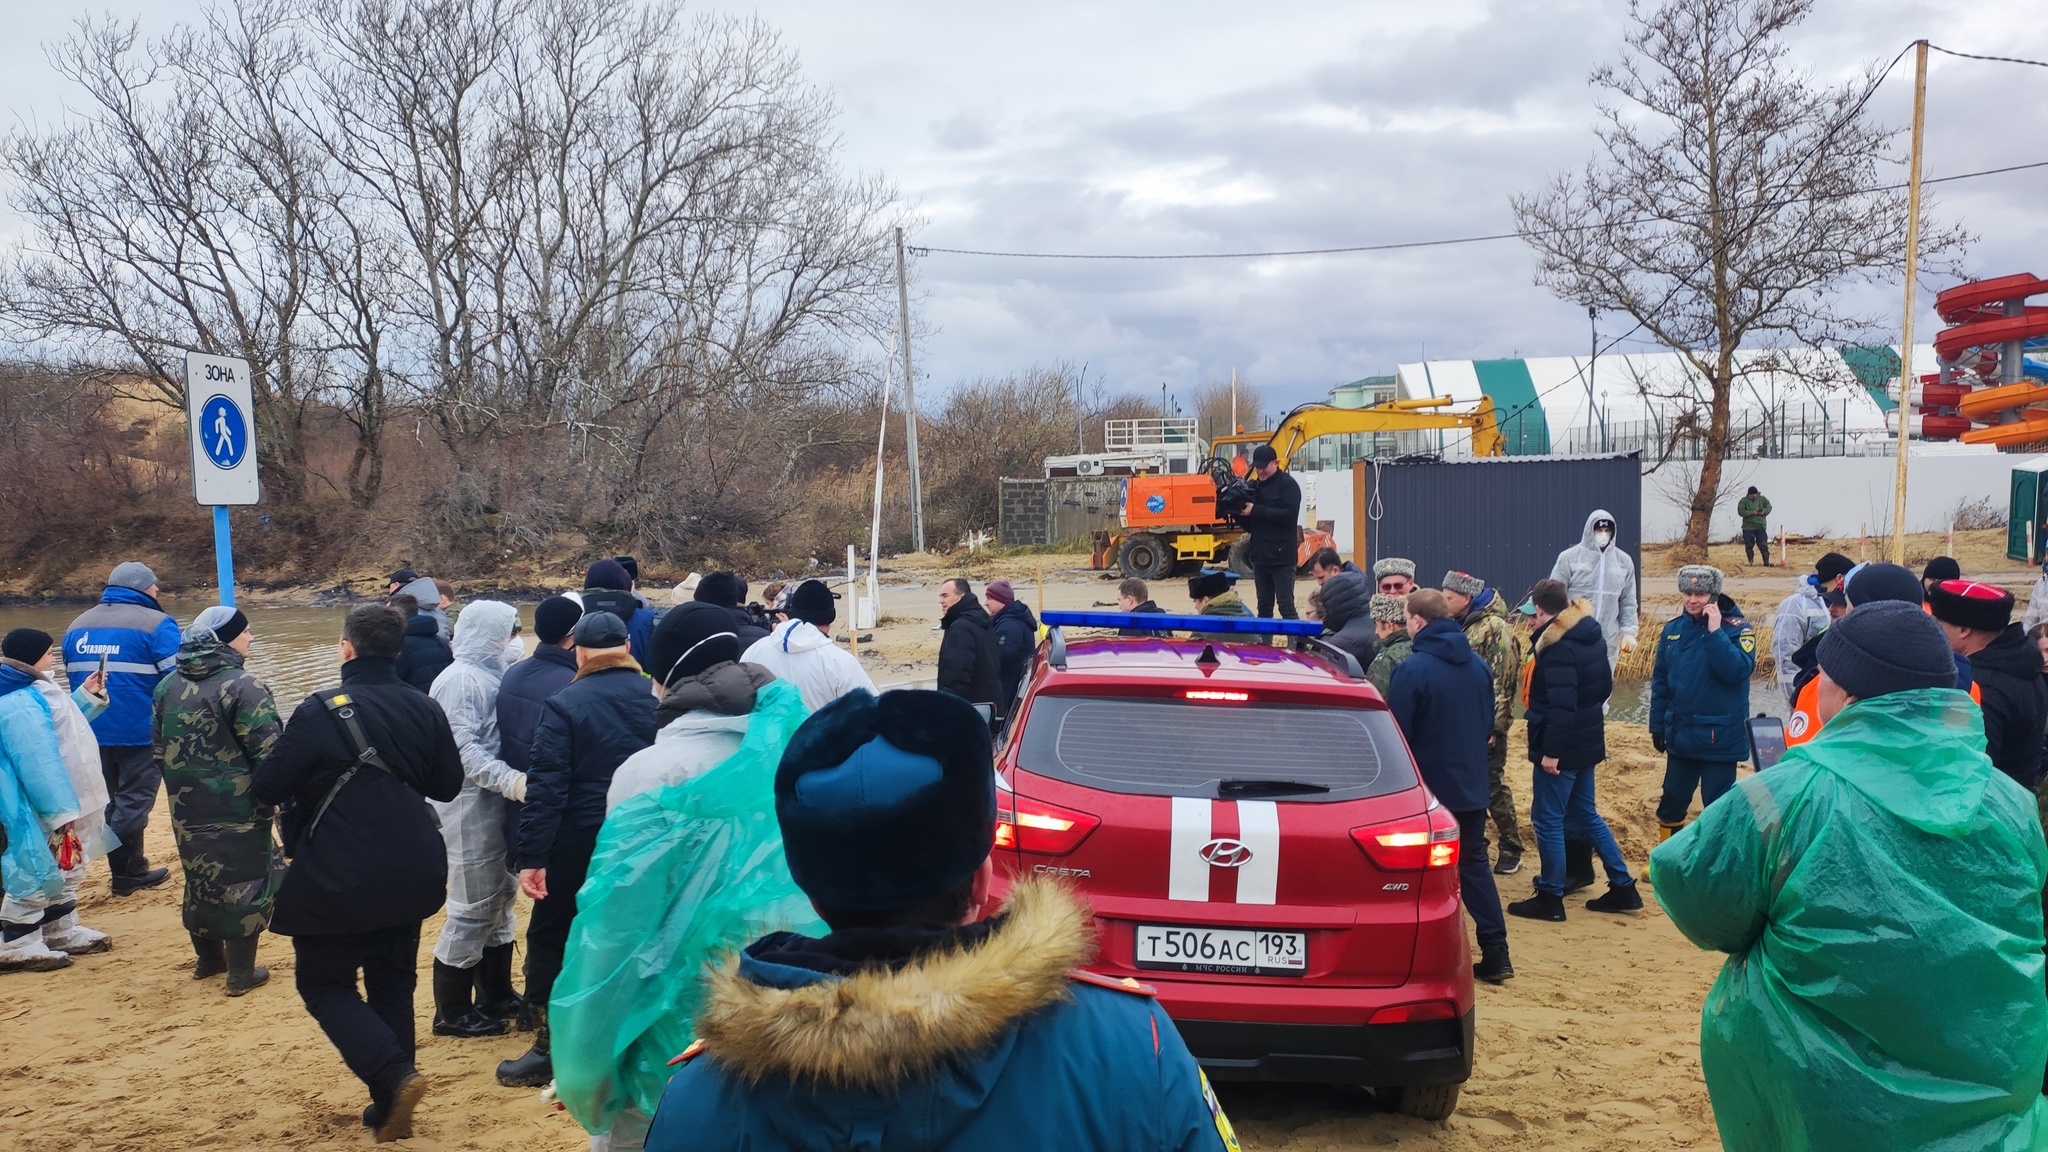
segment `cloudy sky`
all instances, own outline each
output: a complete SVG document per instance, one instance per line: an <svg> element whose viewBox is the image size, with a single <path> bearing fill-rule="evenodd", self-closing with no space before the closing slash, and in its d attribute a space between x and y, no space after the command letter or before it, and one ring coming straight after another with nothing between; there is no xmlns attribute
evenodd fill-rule
<svg viewBox="0 0 2048 1152"><path fill-rule="evenodd" d="M1507 196L1591 155L1589 69L1617 54L1626 14L1625 0L1335 0L1257 4L1218 0L970 5L896 0L708 0L697 9L759 14L781 28L811 77L838 95L847 164L891 178L925 221L913 243L935 247L1078 253L1254 251L1436 239L1508 231ZM1332 385L1415 359L1578 353L1588 341L1585 315L1533 286L1527 249L1507 241L1394 253L1235 261L1040 261L934 254L915 259L914 305L931 331L920 347L922 388L1059 360L1080 364L1114 390L1186 392L1237 371L1279 405L1318 397ZM2048 59L2048 0L1825 0L1794 42L1795 59L1821 80L1845 81L1919 37L1963 51ZM1936 57L1930 69L1926 171L1929 177L2048 158L2048 70ZM2048 269L2048 169L1944 186L1939 209L1978 235L1969 264L1985 274ZM0 46L0 100L16 119L57 114L66 95L39 51L81 8L8 0L10 34ZM1871 105L1878 117L1899 125L1910 120L1910 58ZM156 29L197 10L196 0L116 0ZM1855 304L1884 315L1897 312L1898 285L1862 290Z"/></svg>

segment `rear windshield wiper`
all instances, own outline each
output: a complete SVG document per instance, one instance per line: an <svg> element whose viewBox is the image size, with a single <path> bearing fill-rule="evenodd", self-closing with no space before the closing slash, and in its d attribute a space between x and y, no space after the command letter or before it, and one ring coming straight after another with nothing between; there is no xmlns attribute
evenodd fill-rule
<svg viewBox="0 0 2048 1152"><path fill-rule="evenodd" d="M1308 782L1279 779L1225 779L1217 785L1219 796L1270 795L1317 793L1326 793L1330 790L1328 786Z"/></svg>

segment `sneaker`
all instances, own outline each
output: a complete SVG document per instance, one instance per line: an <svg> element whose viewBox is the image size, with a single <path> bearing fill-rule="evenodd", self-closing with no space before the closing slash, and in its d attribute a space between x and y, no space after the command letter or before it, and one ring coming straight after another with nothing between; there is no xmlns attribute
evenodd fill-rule
<svg viewBox="0 0 2048 1152"><path fill-rule="evenodd" d="M1617 913L1641 910L1645 905L1635 882L1624 886L1610 885L1606 894L1588 901L1585 906L1588 911Z"/></svg>
<svg viewBox="0 0 2048 1152"><path fill-rule="evenodd" d="M112 895L124 897L139 891L157 887L168 881L170 870L166 867L155 867L133 875L124 875L116 874L112 879Z"/></svg>
<svg viewBox="0 0 2048 1152"><path fill-rule="evenodd" d="M1481 961L1473 966L1473 974L1475 979L1495 984L1501 983L1515 974L1510 961L1508 950L1505 944L1482 946Z"/></svg>
<svg viewBox="0 0 2048 1152"><path fill-rule="evenodd" d="M79 924L74 912L52 923L44 925L44 943L50 948L74 956L102 953L111 950L111 940L107 934Z"/></svg>
<svg viewBox="0 0 2048 1152"><path fill-rule="evenodd" d="M1567 918L1562 897L1538 891L1529 899L1508 904L1506 910L1508 914L1522 918L1552 922L1564 922Z"/></svg>
<svg viewBox="0 0 2048 1152"><path fill-rule="evenodd" d="M70 955L49 948L44 941L41 925L27 933L10 941L0 942L0 972L9 971L39 972L61 969L72 965Z"/></svg>
<svg viewBox="0 0 2048 1152"><path fill-rule="evenodd" d="M1495 875L1512 875L1518 872L1521 866L1521 857L1517 855L1507 855L1503 854L1498 860L1493 869Z"/></svg>

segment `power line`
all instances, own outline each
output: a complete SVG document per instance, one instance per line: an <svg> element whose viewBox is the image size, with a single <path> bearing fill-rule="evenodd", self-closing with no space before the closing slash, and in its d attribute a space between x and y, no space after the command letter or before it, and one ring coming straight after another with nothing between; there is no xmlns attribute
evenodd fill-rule
<svg viewBox="0 0 2048 1152"><path fill-rule="evenodd" d="M1666 222L1674 217L1668 215L1590 224L1430 240L1305 249L1213 253L1134 254L1130 253L1050 253L965 249L931 246L910 246L910 251L920 256L942 254L1019 259L1160 261L1183 260L1254 259L1396 251L1463 245L1614 228L1636 224ZM1768 208L1838 199L1904 189L1908 185L1902 182L1849 191L1792 197L1759 206ZM2048 160L1925 179L1923 185L1960 181L2048 167ZM1696 217L1710 214L1703 212L1688 214Z"/></svg>
<svg viewBox="0 0 2048 1152"><path fill-rule="evenodd" d="M1984 55L1962 52L1942 47L1929 42L1928 47L1932 50L1954 57L1984 61L2009 63L2048 68L2048 62L2036 60L2001 56Z"/></svg>

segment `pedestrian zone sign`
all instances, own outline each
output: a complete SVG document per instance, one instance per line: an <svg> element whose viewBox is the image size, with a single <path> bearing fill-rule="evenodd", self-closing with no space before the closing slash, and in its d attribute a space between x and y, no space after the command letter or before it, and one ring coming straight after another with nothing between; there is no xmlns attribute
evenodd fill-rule
<svg viewBox="0 0 2048 1152"><path fill-rule="evenodd" d="M260 497L254 431L251 371L246 361L192 352L186 353L186 387L195 497L202 506L256 505Z"/></svg>

